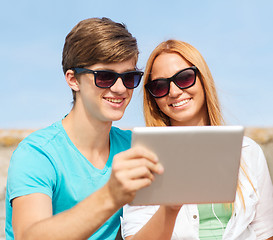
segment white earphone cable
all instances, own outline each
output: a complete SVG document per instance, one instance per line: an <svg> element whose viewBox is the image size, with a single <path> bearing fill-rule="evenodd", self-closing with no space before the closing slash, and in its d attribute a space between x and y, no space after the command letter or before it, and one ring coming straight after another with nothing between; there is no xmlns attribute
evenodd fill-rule
<svg viewBox="0 0 273 240"><path fill-rule="evenodd" d="M224 232L224 227L222 223L218 217L217 216L214 209L214 205L212 202L212 210L215 217L217 219L221 226L223 234L222 232L223 235Z"/></svg>

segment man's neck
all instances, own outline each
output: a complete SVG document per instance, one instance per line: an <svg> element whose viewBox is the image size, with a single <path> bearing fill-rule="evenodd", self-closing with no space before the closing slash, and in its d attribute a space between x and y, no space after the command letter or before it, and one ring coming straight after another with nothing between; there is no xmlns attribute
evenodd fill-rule
<svg viewBox="0 0 273 240"><path fill-rule="evenodd" d="M73 108L63 121L63 126L67 134L71 140L78 149L86 150L87 149L91 151L93 150L100 151L109 148L109 133L111 129L112 122L104 122L88 118L85 113L80 111L77 109Z"/></svg>

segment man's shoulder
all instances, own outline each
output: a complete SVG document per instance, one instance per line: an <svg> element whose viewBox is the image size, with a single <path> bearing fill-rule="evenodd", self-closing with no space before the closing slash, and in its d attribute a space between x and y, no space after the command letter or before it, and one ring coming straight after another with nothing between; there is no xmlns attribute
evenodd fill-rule
<svg viewBox="0 0 273 240"><path fill-rule="evenodd" d="M132 133L130 129L121 129L117 127L113 126L112 126L110 134L116 138L124 139L126 141L131 141L131 139Z"/></svg>
<svg viewBox="0 0 273 240"><path fill-rule="evenodd" d="M62 132L60 125L61 124L59 120L58 122L54 123L51 125L47 127L37 130L33 132L24 139L22 141L19 145L18 148L22 147L26 145L30 145L39 147L43 147L47 145L48 143L52 143L55 138L56 140L56 137L59 137Z"/></svg>
<svg viewBox="0 0 273 240"><path fill-rule="evenodd" d="M132 132L129 130L123 130L119 128L116 127L112 127L110 133L110 141L112 141L112 142L111 146L113 147L119 151L123 151L129 149L131 146L131 142Z"/></svg>

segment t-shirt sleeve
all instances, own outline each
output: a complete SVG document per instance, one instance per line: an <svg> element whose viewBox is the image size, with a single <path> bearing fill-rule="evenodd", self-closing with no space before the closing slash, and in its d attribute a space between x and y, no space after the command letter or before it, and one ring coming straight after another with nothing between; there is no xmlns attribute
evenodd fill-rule
<svg viewBox="0 0 273 240"><path fill-rule="evenodd" d="M14 198L34 193L42 193L47 195L52 198L52 195L55 188L56 178L56 172L49 155L39 147L33 146L29 144L24 144L23 146L19 146L12 155L8 172L7 191L9 198L10 203Z"/></svg>

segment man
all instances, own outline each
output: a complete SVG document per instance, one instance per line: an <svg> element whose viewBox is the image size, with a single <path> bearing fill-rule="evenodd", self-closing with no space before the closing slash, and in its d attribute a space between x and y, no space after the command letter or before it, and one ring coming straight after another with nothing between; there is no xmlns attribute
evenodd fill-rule
<svg viewBox="0 0 273 240"><path fill-rule="evenodd" d="M6 239L114 239L118 230L122 213L121 207L132 200L137 190L151 184L153 177L153 173L162 173L162 168L153 154L142 148L130 148L131 132L112 127L112 122L121 118L132 97L133 89L138 86L143 73L136 70L138 51L136 40L128 31L123 24L116 23L106 18L90 18L82 21L75 26L67 36L64 47L62 64L66 80L73 93L74 104L70 113L61 120L46 128L33 133L19 144L11 159L8 176L6 206Z"/></svg>

